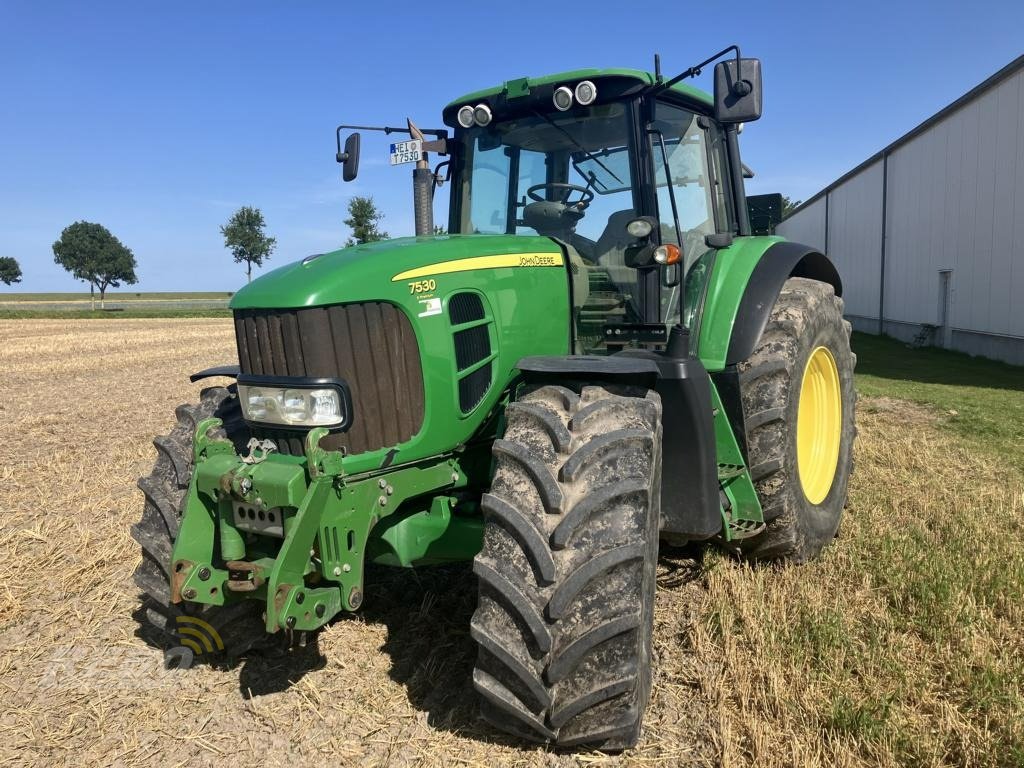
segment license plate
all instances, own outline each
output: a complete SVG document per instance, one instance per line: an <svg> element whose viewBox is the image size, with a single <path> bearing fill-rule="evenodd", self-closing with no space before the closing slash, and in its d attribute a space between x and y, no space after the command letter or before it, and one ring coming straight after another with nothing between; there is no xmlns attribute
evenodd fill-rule
<svg viewBox="0 0 1024 768"><path fill-rule="evenodd" d="M411 140L409 141L399 142L390 144L390 165L396 165L416 162L422 159L422 140Z"/></svg>

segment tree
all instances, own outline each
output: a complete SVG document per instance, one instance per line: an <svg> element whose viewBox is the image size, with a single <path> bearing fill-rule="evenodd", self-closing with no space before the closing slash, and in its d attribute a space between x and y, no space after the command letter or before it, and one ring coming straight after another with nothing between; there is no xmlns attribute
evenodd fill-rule
<svg viewBox="0 0 1024 768"><path fill-rule="evenodd" d="M225 240L225 247L231 251L236 263L246 263L247 281L251 283L251 274L253 265L260 267L264 261L269 259L276 246L276 238L270 237L264 232L265 224L263 213L257 208L244 206L235 212L226 224L220 228Z"/></svg>
<svg viewBox="0 0 1024 768"><path fill-rule="evenodd" d="M123 283L131 285L138 282L135 272L136 262L133 253L102 225L79 220L65 228L59 240L53 244L55 262L65 268L77 279L88 282L92 294L97 288L100 293L101 309L104 305L105 292L108 287L119 287Z"/></svg>
<svg viewBox="0 0 1024 768"><path fill-rule="evenodd" d="M21 282L22 272L17 260L11 257L0 257L0 281L8 285L15 283Z"/></svg>
<svg viewBox="0 0 1024 768"><path fill-rule="evenodd" d="M788 196L782 195L782 217L785 218L791 214L795 209L801 205L802 201L798 200L793 202Z"/></svg>
<svg viewBox="0 0 1024 768"><path fill-rule="evenodd" d="M352 235L344 245L349 246L384 240L389 237L388 233L378 230L378 223L384 218L384 214L378 211L372 197L354 196L348 203L349 218L344 220L344 224L352 230Z"/></svg>

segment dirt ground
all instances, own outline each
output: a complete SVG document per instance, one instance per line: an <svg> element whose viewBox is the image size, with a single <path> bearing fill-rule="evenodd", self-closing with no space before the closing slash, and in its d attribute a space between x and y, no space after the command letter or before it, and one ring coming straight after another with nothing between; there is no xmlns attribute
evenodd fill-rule
<svg viewBox="0 0 1024 768"><path fill-rule="evenodd" d="M151 440L171 427L175 405L196 400L201 386L188 383L189 372L236 359L229 320L130 320L92 321L0 321L0 712L0 765L155 765L260 764L555 766L598 763L630 765L701 765L721 762L720 723L722 664L698 659L689 640L704 599L699 564L680 553L664 553L659 568L654 689L641 746L624 756L572 755L516 745L477 720L470 678L474 651L468 628L475 599L475 580L466 566L405 571L375 568L368 574L365 610L335 621L302 649L255 655L230 668L199 665L187 671L164 671L162 652L140 639L134 615L139 593L130 579L138 554L128 528L140 516L141 496L134 484L155 460Z"/></svg>
<svg viewBox="0 0 1024 768"><path fill-rule="evenodd" d="M233 666L198 665L186 671L165 671L162 651L143 641L133 616L139 599L131 577L138 555L128 527L140 516L142 500L134 482L155 460L151 440L171 427L175 405L197 399L200 387L187 382L189 372L235 360L230 320L0 321L0 765L144 765L561 766L590 764L648 766L1024 766L1024 532L1024 483L1006 425L1024 423L1024 383L1005 372L993 378L980 364L962 365L961 376L916 387L928 402L913 405L898 396L923 369L862 356L858 387L873 386L874 397L859 400L856 469L839 538L817 561L800 567L752 567L710 548L694 559L679 551L661 551L656 611L654 687L641 745L624 755L569 754L515 744L478 721L470 679L474 649L467 631L477 588L467 566L415 570L370 569L363 611L339 618L299 650L255 654ZM983 430L994 399L1000 403L1003 431ZM915 353L893 344L887 356L901 360Z"/></svg>

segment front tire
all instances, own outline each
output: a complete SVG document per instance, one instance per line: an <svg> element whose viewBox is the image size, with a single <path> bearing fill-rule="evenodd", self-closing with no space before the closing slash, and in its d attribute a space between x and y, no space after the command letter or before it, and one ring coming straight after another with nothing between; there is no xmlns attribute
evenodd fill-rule
<svg viewBox="0 0 1024 768"><path fill-rule="evenodd" d="M744 554L751 559L804 562L815 558L837 533L846 501L855 432L855 396L853 375L856 359L850 348L851 324L843 319L843 303L829 284L803 278L790 278L784 285L753 355L738 367L751 474L762 505L766 527L759 535L739 541Z"/></svg>
<svg viewBox="0 0 1024 768"><path fill-rule="evenodd" d="M478 604L470 630L480 649L472 680L481 698L481 716L497 727L525 739L565 746L584 744L609 751L629 748L637 742L651 686L651 643L660 497L661 406L658 394L646 390L619 395L597 386L584 386L580 395L560 386L543 386L508 406L506 435L494 444L496 472L490 493L484 495L485 534L483 547L473 565L480 582Z"/></svg>
<svg viewBox="0 0 1024 768"><path fill-rule="evenodd" d="M193 468L192 442L195 430L202 420L216 416L223 421L223 434L238 445L244 445L249 436L235 393L223 387L213 387L202 390L199 404L179 406L176 410L177 422L169 434L155 439L157 458L152 472L137 482L145 497L142 517L131 529L131 535L141 547L141 560L134 573L134 581L143 593L137 616L142 624L140 635L163 648L185 644L199 648L211 647L216 651L223 645L223 654L230 658L239 656L266 637L258 602L248 600L220 607L203 606L186 602L175 604L170 601L171 554L178 532ZM209 643L197 644L181 633L182 628L202 632ZM196 619L206 623L207 627L194 624Z"/></svg>

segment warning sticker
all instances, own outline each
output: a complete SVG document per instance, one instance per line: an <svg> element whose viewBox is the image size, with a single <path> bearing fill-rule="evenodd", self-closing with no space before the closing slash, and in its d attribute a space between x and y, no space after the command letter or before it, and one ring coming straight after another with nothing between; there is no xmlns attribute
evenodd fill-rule
<svg viewBox="0 0 1024 768"><path fill-rule="evenodd" d="M420 304L423 309L417 316L421 318L442 314L442 302L440 298L425 298L420 300Z"/></svg>

